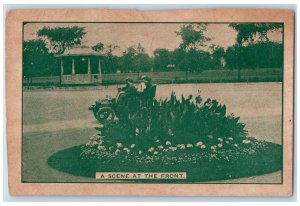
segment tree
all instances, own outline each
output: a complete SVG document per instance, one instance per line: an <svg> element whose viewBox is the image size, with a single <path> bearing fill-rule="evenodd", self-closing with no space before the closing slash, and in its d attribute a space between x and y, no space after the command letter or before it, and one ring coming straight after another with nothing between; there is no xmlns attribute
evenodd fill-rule
<svg viewBox="0 0 300 206"><path fill-rule="evenodd" d="M154 69L156 70L163 71L167 69L168 65L175 63L173 62L172 61L172 54L168 49L162 48L158 48L160 49L157 49L153 52L154 56Z"/></svg>
<svg viewBox="0 0 300 206"><path fill-rule="evenodd" d="M42 29L38 30L37 35L40 37L45 37L50 43L50 49L53 53L57 54L61 54L65 52L66 49L70 49L72 46L76 46L81 45L82 39L85 34L87 33L85 31L85 27L82 27L74 26L72 27L57 27L53 28L47 27L43 27Z"/></svg>
<svg viewBox="0 0 300 206"><path fill-rule="evenodd" d="M54 69L56 65L56 62L53 56L53 55L50 54L45 42L41 39L33 39L35 40L24 41L23 44L23 75L27 77L55 75L57 71Z"/></svg>
<svg viewBox="0 0 300 206"><path fill-rule="evenodd" d="M237 44L241 46L245 43L253 43L257 39L260 41L269 41L268 34L269 31L282 31L283 25L284 24L278 23L232 23L228 25L237 31L237 36L236 38Z"/></svg>
<svg viewBox="0 0 300 206"><path fill-rule="evenodd" d="M239 57L243 55L240 52L244 50L243 47L248 44L248 45L253 44L256 42L254 41L263 42L269 42L268 33L270 31L282 31L283 25L282 23L232 23L228 25L237 31L236 43L237 45L235 50L236 52L236 59L240 61L242 60ZM237 67L238 71L238 80L242 79L241 78L241 67L239 66Z"/></svg>
<svg viewBox="0 0 300 206"><path fill-rule="evenodd" d="M101 53L104 49L104 44L100 42L95 45L91 47L94 51Z"/></svg>
<svg viewBox="0 0 300 206"><path fill-rule="evenodd" d="M182 38L182 42L180 45L180 47L187 51L190 49L198 49L201 47L203 47L207 45L205 43L211 39L207 37L205 37L204 32L205 30L206 32L207 24L201 23L195 23L193 24L183 24L185 25L181 26L180 31L176 32L176 34L180 36Z"/></svg>
<svg viewBox="0 0 300 206"><path fill-rule="evenodd" d="M213 62L213 67L218 68L222 67L224 66L222 60L223 58L223 61L225 56L225 52L224 48L213 44L213 45L210 46L209 49L211 53Z"/></svg>
<svg viewBox="0 0 300 206"><path fill-rule="evenodd" d="M227 64L226 67L233 69L244 68L248 69L263 68L283 68L283 44L278 43L269 41L270 42L258 42L254 44L251 44L247 46L240 47L236 44L228 48L225 56ZM239 56L236 55L239 54Z"/></svg>
<svg viewBox="0 0 300 206"><path fill-rule="evenodd" d="M176 67L182 70L187 71L201 71L210 67L211 67L211 58L209 53L203 48L207 47L206 43L211 40L203 34L207 28L207 23L194 23L192 24L184 24L176 34L180 36L182 40L182 42L177 49L174 50L174 58L176 61Z"/></svg>
<svg viewBox="0 0 300 206"><path fill-rule="evenodd" d="M119 46L114 44L110 44L106 46L101 42L98 42L97 44L91 47L93 50L103 55L104 58L103 58L102 62L104 66L103 67L103 71L106 73L114 73L117 71L118 61L118 57L112 53L119 48Z"/></svg>
<svg viewBox="0 0 300 206"><path fill-rule="evenodd" d="M149 56L145 51L145 48L140 45L142 44L138 44L138 46L132 46L130 47L125 51L120 59L119 66L123 72L133 72L146 71L150 71L152 67L152 60Z"/></svg>

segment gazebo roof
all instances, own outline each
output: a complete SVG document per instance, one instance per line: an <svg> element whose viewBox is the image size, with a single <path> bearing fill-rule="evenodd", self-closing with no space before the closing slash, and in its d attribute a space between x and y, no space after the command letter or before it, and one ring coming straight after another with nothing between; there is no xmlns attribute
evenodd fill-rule
<svg viewBox="0 0 300 206"><path fill-rule="evenodd" d="M63 54L56 55L57 57L74 56L104 56L99 53L91 49L90 47L86 46L81 46L79 47L74 47L70 49L65 51Z"/></svg>

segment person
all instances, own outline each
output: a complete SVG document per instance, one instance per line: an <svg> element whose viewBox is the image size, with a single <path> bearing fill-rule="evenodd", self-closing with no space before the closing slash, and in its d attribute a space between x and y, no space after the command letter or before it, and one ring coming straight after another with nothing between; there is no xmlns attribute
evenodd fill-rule
<svg viewBox="0 0 300 206"><path fill-rule="evenodd" d="M117 99L117 110L119 114L119 118L125 120L125 121L129 119L130 119L132 113L135 111L137 103L136 99L137 93L137 88L135 87L132 79L127 77L125 80L126 84L125 86L119 89L119 95Z"/></svg>
<svg viewBox="0 0 300 206"><path fill-rule="evenodd" d="M148 104L152 102L154 97L155 97L155 89L156 87L152 85L151 80L151 78L145 75L144 74L141 78L141 90L139 92L141 95L142 102Z"/></svg>
<svg viewBox="0 0 300 206"><path fill-rule="evenodd" d="M126 85L119 90L122 91L123 91L128 94L132 94L137 92L137 88L134 86L133 81L132 79L127 77L125 81L126 81Z"/></svg>
<svg viewBox="0 0 300 206"><path fill-rule="evenodd" d="M142 84L142 91L140 92L144 93L149 92L152 86L151 79L151 78L145 75L144 74L141 78Z"/></svg>

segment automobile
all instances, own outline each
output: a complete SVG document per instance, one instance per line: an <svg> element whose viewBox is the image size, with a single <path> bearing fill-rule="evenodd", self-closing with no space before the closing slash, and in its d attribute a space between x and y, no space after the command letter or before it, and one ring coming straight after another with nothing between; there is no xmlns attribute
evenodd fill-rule
<svg viewBox="0 0 300 206"><path fill-rule="evenodd" d="M122 115L134 112L138 105L136 104L141 104L142 101L141 94L138 93L134 94L129 94L119 88L117 94L115 98L110 98L112 97L108 96L104 99L99 99L95 101L95 104L92 104L89 108L93 113L95 118L97 119L99 123L103 124L111 121L119 119ZM152 85L151 89L150 90L150 98L153 99L155 98L156 90L156 85Z"/></svg>

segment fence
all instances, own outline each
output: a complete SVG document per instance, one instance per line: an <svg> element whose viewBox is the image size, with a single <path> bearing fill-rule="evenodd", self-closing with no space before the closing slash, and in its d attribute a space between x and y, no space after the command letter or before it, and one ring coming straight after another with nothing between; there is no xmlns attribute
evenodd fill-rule
<svg viewBox="0 0 300 206"><path fill-rule="evenodd" d="M282 81L283 77L283 72L281 68L264 68L262 69L241 69L241 78L242 79L238 80L238 70L227 70L223 69L215 70L206 70L202 72L185 72L181 71L161 72L151 72L129 73L102 74L102 84L121 84L125 82L125 78L130 77L133 81L138 82L140 77L143 75L147 75L152 79L153 83L186 83L190 82L192 83L221 82L252 82L275 81ZM24 77L23 81L23 85L60 85L61 81L60 76L50 76L48 77L33 77L29 79Z"/></svg>

